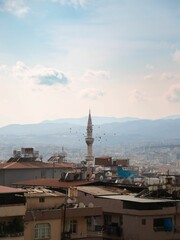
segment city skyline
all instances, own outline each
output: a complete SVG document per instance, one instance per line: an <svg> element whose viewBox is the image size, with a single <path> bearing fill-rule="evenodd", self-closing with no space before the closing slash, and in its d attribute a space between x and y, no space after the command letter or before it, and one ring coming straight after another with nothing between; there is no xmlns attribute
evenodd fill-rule
<svg viewBox="0 0 180 240"><path fill-rule="evenodd" d="M47 119L70 118L86 116L90 107L93 116L133 117L153 119L162 118L171 115L180 115L180 33L179 29L180 21L180 2L176 0L150 0L146 1L140 0L40 0L5 0L0 2L0 92L1 96L0 109L1 118L0 126L16 123L36 123Z"/></svg>

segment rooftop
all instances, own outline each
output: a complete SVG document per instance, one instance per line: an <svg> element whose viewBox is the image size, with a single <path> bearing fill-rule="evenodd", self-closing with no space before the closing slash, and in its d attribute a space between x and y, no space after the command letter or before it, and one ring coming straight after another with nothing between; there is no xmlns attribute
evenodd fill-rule
<svg viewBox="0 0 180 240"><path fill-rule="evenodd" d="M0 186L0 194L9 193L21 193L26 192L26 190L18 188L13 188L4 186Z"/></svg>
<svg viewBox="0 0 180 240"><path fill-rule="evenodd" d="M43 179L36 179L24 181L13 183L13 185L18 186L41 186L45 187L60 188L69 188L69 187L85 185L92 184L92 182L84 180L80 181L71 181L67 182L63 181L59 181L59 179L55 179L49 178L51 179L45 178L41 178Z"/></svg>
<svg viewBox="0 0 180 240"><path fill-rule="evenodd" d="M30 168L28 169L35 168L72 168L74 165L74 163L63 162L59 163L54 163L50 162L46 163L48 162L34 161L36 162L6 162L0 163L0 169L23 169Z"/></svg>
<svg viewBox="0 0 180 240"><path fill-rule="evenodd" d="M37 187L39 188L29 188L25 189L28 191L25 194L26 197L40 197L44 196L48 197L46 196L53 197L59 197L59 196L63 197L67 196L65 194L55 191L54 191L47 189L46 189L42 187Z"/></svg>
<svg viewBox="0 0 180 240"><path fill-rule="evenodd" d="M175 202L178 200L167 199L157 198L159 199L153 198L139 198L134 196L136 195L117 195L113 196L99 196L102 198L117 200L123 201L127 201L141 203L160 203L171 202ZM180 200L179 201L180 203Z"/></svg>
<svg viewBox="0 0 180 240"><path fill-rule="evenodd" d="M101 186L103 187L91 186L79 186L81 187L77 187L78 191L79 191L89 194L96 196L104 196L104 195L108 196L112 196L121 194L125 194L130 193L127 190L123 189L116 188L110 187L105 187Z"/></svg>

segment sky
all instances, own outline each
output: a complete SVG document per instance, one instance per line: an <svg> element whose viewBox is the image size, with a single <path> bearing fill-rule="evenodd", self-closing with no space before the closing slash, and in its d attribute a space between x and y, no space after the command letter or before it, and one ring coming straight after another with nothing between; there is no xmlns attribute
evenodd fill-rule
<svg viewBox="0 0 180 240"><path fill-rule="evenodd" d="M90 108L93 116L134 117L146 119L157 119L172 115L180 115L180 0L175 0L0 0L0 116L0 126L18 123L23 124L40 122L44 120L53 120L61 118L73 118L87 116Z"/></svg>

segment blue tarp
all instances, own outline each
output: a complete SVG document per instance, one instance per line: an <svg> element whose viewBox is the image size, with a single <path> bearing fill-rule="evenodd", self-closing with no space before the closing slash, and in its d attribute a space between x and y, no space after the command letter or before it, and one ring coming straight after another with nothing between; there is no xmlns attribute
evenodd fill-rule
<svg viewBox="0 0 180 240"><path fill-rule="evenodd" d="M170 232L173 231L173 225L172 218L165 218L164 220L164 224L165 230Z"/></svg>
<svg viewBox="0 0 180 240"><path fill-rule="evenodd" d="M125 178L133 178L137 177L136 173L134 171L130 170L126 170L119 166L117 170L118 174L118 176Z"/></svg>

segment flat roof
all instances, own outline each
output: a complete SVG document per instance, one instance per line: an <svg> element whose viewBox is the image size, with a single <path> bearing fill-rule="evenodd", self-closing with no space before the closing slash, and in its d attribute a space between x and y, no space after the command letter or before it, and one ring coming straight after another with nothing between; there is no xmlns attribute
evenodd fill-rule
<svg viewBox="0 0 180 240"><path fill-rule="evenodd" d="M75 163L63 162L59 163L47 162L33 161L35 162L0 162L0 169L25 169L42 168L73 168L74 164Z"/></svg>
<svg viewBox="0 0 180 240"><path fill-rule="evenodd" d="M106 195L106 196L113 195L126 194L127 192L127 190L123 190L118 188L105 187L101 186L103 187L93 186L81 186L76 188L78 189L76 190L90 194L95 196L99 196Z"/></svg>
<svg viewBox="0 0 180 240"><path fill-rule="evenodd" d="M113 196L100 196L100 198L110 199L114 200L127 201L141 203L157 203L172 202L176 202L177 200L168 199L164 199L160 198L162 199L150 198L143 198L135 197L135 195L115 195Z"/></svg>
<svg viewBox="0 0 180 240"><path fill-rule="evenodd" d="M48 197L46 196L53 197L65 197L66 195L60 192L54 191L47 189L46 189L42 187L37 188L37 187L35 188L29 188L25 189L28 191L25 194L26 197L31 197L29 198L36 197L40 197L44 196Z"/></svg>
<svg viewBox="0 0 180 240"><path fill-rule="evenodd" d="M13 188L4 186L0 186L0 194L9 193L22 193L27 191L25 189L17 188Z"/></svg>
<svg viewBox="0 0 180 240"><path fill-rule="evenodd" d="M47 178L44 178L40 179L36 179L24 181L17 182L13 183L13 185L18 186L40 186L47 187L62 188L66 188L78 186L90 184L92 184L92 182L84 180L76 181L60 181L59 179Z"/></svg>

